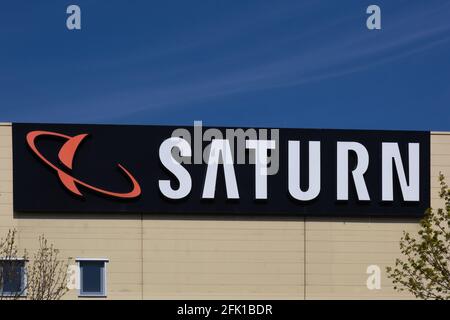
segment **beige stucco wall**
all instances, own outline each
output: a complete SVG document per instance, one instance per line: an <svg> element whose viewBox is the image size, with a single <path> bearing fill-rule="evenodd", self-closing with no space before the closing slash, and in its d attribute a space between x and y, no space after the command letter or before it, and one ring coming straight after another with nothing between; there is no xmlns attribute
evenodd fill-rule
<svg viewBox="0 0 450 320"><path fill-rule="evenodd" d="M107 296L112 299L154 299L177 298L183 299L246 298L264 299L367 298L409 298L395 292L385 274L385 267L391 264L398 255L398 242L403 230L414 231L418 228L417 220L367 219L312 219L276 219L217 217L178 217L129 214L87 214L79 215L21 214L12 212L12 140L11 125L0 125L0 234L4 235L11 227L19 231L19 246L31 252L36 248L39 234L43 234L61 250L62 257L80 258L108 258L107 271ZM450 133L433 133L431 137L431 152L432 206L439 206L437 176L440 170L450 178ZM369 265L379 265L382 271L381 290L368 290L366 286L366 270ZM72 290L65 298L77 298L77 292Z"/></svg>

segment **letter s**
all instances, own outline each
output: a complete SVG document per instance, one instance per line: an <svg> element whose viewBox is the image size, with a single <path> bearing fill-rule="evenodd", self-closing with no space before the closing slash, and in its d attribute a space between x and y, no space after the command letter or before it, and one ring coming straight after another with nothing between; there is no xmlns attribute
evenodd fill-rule
<svg viewBox="0 0 450 320"><path fill-rule="evenodd" d="M192 186L192 180L188 171L178 162L172 157L172 149L176 147L180 150L180 157L191 157L191 147L187 141L178 137L172 137L164 140L159 149L159 154L160 160L164 167L168 169L179 181L179 186L177 190L174 190L171 186L171 180L159 180L159 189L164 196L170 199L180 199L185 197L190 193Z"/></svg>

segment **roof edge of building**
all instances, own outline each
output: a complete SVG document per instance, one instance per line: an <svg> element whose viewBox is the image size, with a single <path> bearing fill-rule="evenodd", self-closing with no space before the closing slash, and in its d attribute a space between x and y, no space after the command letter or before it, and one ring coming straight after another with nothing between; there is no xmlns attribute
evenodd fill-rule
<svg viewBox="0 0 450 320"><path fill-rule="evenodd" d="M450 131L430 131L430 134L433 135L450 135ZM0 126L12 126L12 122L0 122Z"/></svg>

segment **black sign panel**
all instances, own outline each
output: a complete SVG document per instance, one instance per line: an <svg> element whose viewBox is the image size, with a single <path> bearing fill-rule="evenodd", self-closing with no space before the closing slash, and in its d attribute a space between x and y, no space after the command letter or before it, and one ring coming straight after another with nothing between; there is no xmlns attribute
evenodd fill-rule
<svg viewBox="0 0 450 320"><path fill-rule="evenodd" d="M255 165L250 163L233 165L239 196L233 199L228 198L223 165L218 165L214 197L206 199L204 195L205 180L208 164L181 164L189 173L191 184L188 194L178 199L170 199L160 190L160 181L169 180L173 190L178 189L180 182L176 175L160 161L160 146L179 127L163 126L89 125L57 124L21 124L15 123L13 129L14 209L19 212L125 212L169 214L208 214L258 215L331 216L377 216L420 217L430 205L430 132L299 129L280 129L276 143L279 162L277 174L267 175L267 199L255 199ZM299 188L304 191L308 190L310 141L320 142L320 192L311 200L298 200L289 190L289 150L289 141L298 141L300 149ZM363 161L354 150L342 153L347 155L348 198L343 200L338 197L338 176L338 153L338 142L353 142L362 146L368 155L368 166L363 172L363 181L368 193L368 198L359 195L353 173ZM391 177L383 173L383 143L391 144L391 150L398 150L398 158L389 158L393 153L384 156L391 167L392 200L388 199L389 191L384 190L390 183L382 181ZM192 135L190 143L193 155L195 150L202 150L211 143L211 134L206 140L203 135L209 128L202 128L200 146L194 146L198 137L198 127L182 127ZM270 128L266 138L256 129L260 140L272 140ZM225 139L227 128L217 128ZM412 151L412 145L417 147L417 160Z"/></svg>

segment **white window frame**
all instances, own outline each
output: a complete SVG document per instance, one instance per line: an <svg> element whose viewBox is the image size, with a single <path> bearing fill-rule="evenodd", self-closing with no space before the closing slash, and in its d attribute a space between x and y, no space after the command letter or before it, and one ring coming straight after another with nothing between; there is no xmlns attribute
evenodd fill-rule
<svg viewBox="0 0 450 320"><path fill-rule="evenodd" d="M24 289L18 297L26 297L27 295L27 281L28 283L26 265L29 260L27 259L22 258L18 257L14 258L10 258L0 257L0 262L17 261L22 261L24 262L23 273L23 287ZM16 296L16 294L11 292L0 292L0 295L4 297L12 297Z"/></svg>
<svg viewBox="0 0 450 320"><path fill-rule="evenodd" d="M78 297L83 298L106 298L107 296L107 263L109 263L109 259L107 258L76 258L75 261L77 262L78 270L79 270L78 275L79 290L78 291ZM82 293L82 285L83 287L82 278L82 273L81 269L80 262L102 262L104 263L103 272L103 293L99 294L96 294Z"/></svg>

